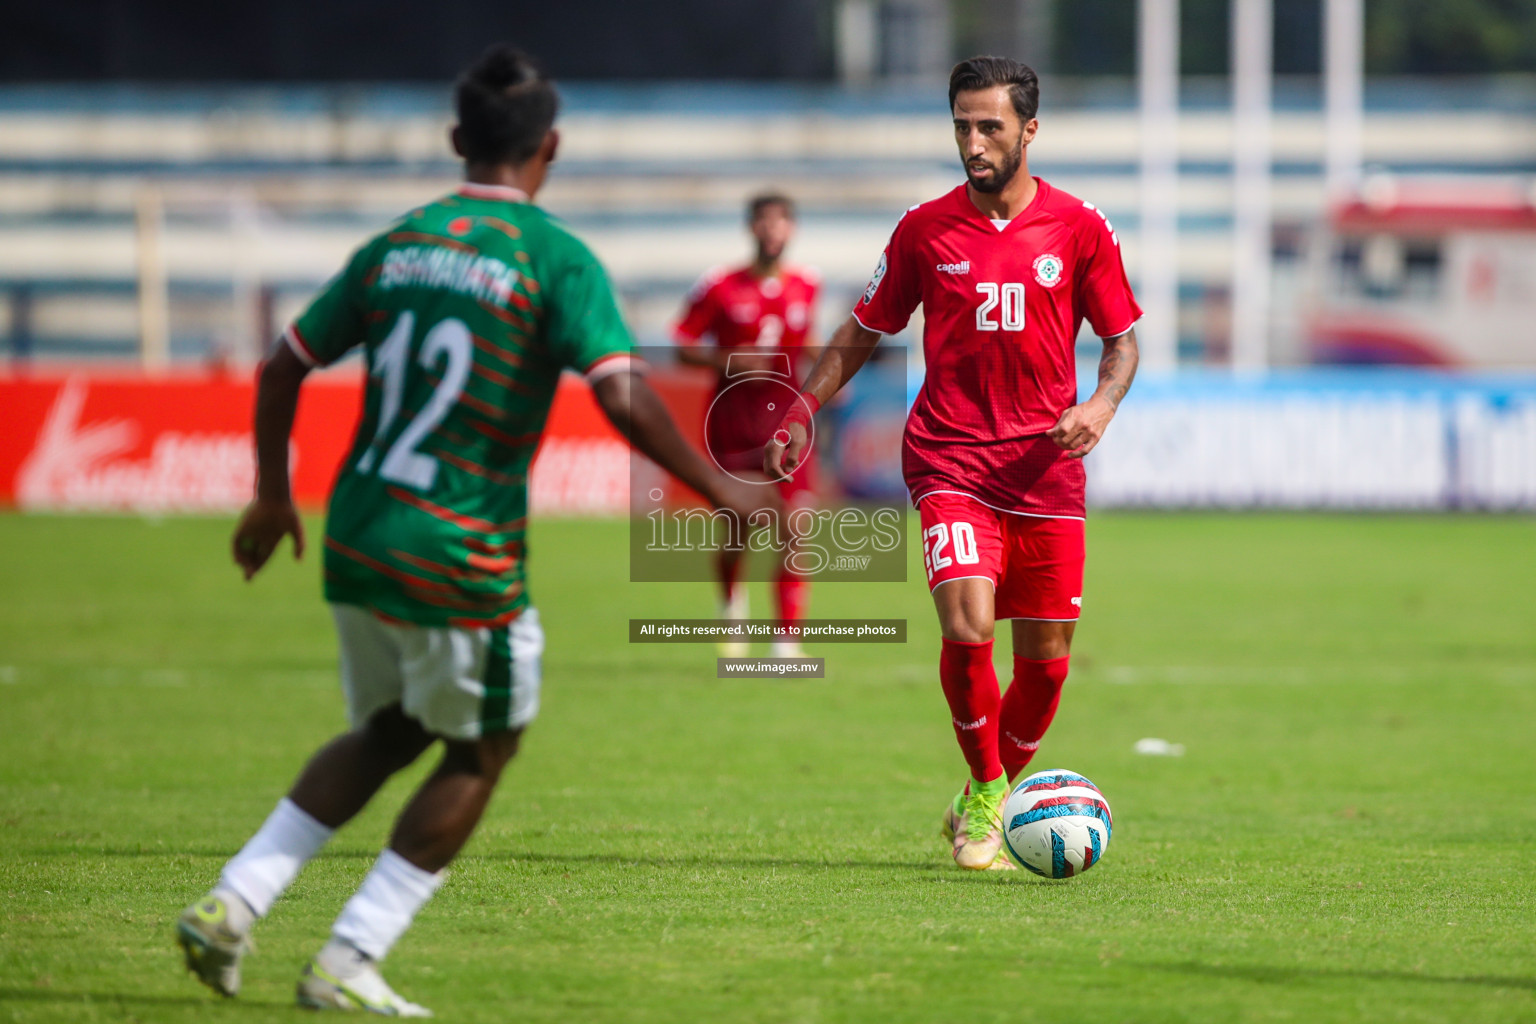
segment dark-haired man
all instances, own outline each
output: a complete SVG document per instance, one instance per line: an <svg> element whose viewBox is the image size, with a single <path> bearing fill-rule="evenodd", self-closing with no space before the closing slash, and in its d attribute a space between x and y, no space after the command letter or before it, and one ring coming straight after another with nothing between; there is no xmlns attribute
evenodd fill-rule
<svg viewBox="0 0 1536 1024"><path fill-rule="evenodd" d="M457 83L453 148L464 160L465 183L457 191L413 211L364 245L286 332L262 370L256 408L258 488L233 537L233 556L249 580L287 534L301 554L303 531L289 495L287 446L300 386L309 372L361 347L368 367L363 414L330 503L325 542L325 597L332 607L340 641L342 678L352 729L319 750L257 833L224 868L215 889L181 915L176 932L190 968L217 992L235 995L251 928L336 830L358 813L388 778L441 739L444 756L400 813L389 843L334 924L331 939L303 970L296 997L303 1006L421 1017L428 1012L391 991L377 966L442 880L445 869L469 838L538 704L543 636L525 585L527 477L563 368L584 373L606 415L635 446L722 508L741 516L763 498L759 490L720 474L684 442L656 395L643 381L608 279L588 248L530 202L556 154L556 92L525 56L500 45L489 50Z"/></svg>
<svg viewBox="0 0 1536 1024"><path fill-rule="evenodd" d="M1028 174L1027 150L1037 131L1038 84L1034 71L1005 57L976 57L954 66L948 87L953 126L967 181L942 197L911 208L899 222L854 313L829 342L775 441L765 447L765 467L771 474L794 468L805 444L804 414L829 399L862 365L881 336L902 330L916 306L923 305L926 379L905 427L903 474L921 518L925 568L943 636L939 676L971 778L945 811L942 828L957 864L968 869L1008 868L999 813L1011 778L1023 772L1055 714L1081 603L1085 478L1081 460L1098 443L1130 385L1138 358L1132 326L1141 315L1125 277L1116 234L1102 212ZM1097 390L1083 403L1077 402L1074 341L1084 318L1104 341ZM1013 682L1002 697L991 659L995 621L1012 620Z"/></svg>
<svg viewBox="0 0 1536 1024"><path fill-rule="evenodd" d="M783 257L796 229L795 205L787 195L769 192L752 197L747 206L748 227L756 247L752 262L738 268L713 270L704 275L689 294L673 333L683 362L717 370L717 384L706 422L706 447L723 470L755 477L761 472L761 450L781 417L771 411L787 385L797 388L814 353L813 324L821 277L811 268L790 264ZM739 621L748 615L746 587L739 582L744 550L724 548L716 555L715 568L720 588L719 618ZM780 625L793 625L804 616L810 583L789 568L787 548L774 578L775 608ZM813 497L812 467L809 458L777 484L787 507L805 507ZM771 657L797 657L802 653L797 642L781 637L771 642ZM722 656L746 656L746 643L721 644Z"/></svg>

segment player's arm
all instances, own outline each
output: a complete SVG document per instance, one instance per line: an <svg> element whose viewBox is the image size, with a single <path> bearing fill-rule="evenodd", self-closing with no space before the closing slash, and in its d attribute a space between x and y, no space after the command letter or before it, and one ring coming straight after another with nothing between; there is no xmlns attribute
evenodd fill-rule
<svg viewBox="0 0 1536 1024"><path fill-rule="evenodd" d="M800 464L809 436L806 423L810 415L832 398L868 360L882 335L863 326L855 316L850 315L822 349L806 380L802 393L813 401L809 404L804 400L795 404L785 419L781 429L787 436L780 434L766 444L764 451L764 469L773 480L783 478Z"/></svg>
<svg viewBox="0 0 1536 1024"><path fill-rule="evenodd" d="M717 271L707 274L689 291L681 314L673 327L673 336L679 361L686 365L698 366L725 373L729 352L717 344L706 343L705 338L716 334L715 325L720 312L715 287L718 277Z"/></svg>
<svg viewBox="0 0 1536 1024"><path fill-rule="evenodd" d="M249 580L264 566L285 534L293 538L295 559L302 556L304 544L303 528L290 494L288 448L301 385L311 369L333 363L362 342L364 334L363 283L375 262L375 245L365 243L286 331L263 366L258 381L255 418L257 485L255 498L243 513L232 541L234 559Z"/></svg>
<svg viewBox="0 0 1536 1024"><path fill-rule="evenodd" d="M265 565L284 535L292 536L295 559L301 557L304 549L303 526L291 498L288 457L290 438L300 390L310 369L286 343L279 342L262 368L258 382L255 416L257 475L255 498L243 513L232 540L233 557L248 581Z"/></svg>
<svg viewBox="0 0 1536 1024"><path fill-rule="evenodd" d="M752 486L716 471L695 448L684 439L662 400L638 373L618 372L601 377L593 383L594 396L609 421L636 449L703 496L714 507L735 513L746 520L756 511L775 504L776 494L772 489Z"/></svg>
<svg viewBox="0 0 1536 1024"><path fill-rule="evenodd" d="M1139 354L1134 329L1130 329L1120 335L1104 339L1096 389L1087 401L1068 408L1049 432L1050 438L1072 458L1082 458L1097 445L1131 385L1139 362Z"/></svg>
<svg viewBox="0 0 1536 1024"><path fill-rule="evenodd" d="M677 349L678 360L683 364L708 368L724 373L726 366L729 352L716 346L699 343L679 345Z"/></svg>

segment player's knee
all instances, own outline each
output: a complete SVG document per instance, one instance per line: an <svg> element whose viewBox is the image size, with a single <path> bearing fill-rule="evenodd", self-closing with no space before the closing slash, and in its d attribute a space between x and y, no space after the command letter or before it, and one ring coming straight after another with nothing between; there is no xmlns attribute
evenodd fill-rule
<svg viewBox="0 0 1536 1024"><path fill-rule="evenodd" d="M521 729L504 730L479 739L479 755L481 763L498 775L505 766L516 754L520 746Z"/></svg>
<svg viewBox="0 0 1536 1024"><path fill-rule="evenodd" d="M481 776L494 783L507 763L515 756L519 747L522 729L515 729L496 732L471 741L449 741L445 746L444 767L450 771Z"/></svg>
<svg viewBox="0 0 1536 1024"><path fill-rule="evenodd" d="M1070 642L1064 638L1052 638L1035 643L1019 651L1020 656L1028 659L1037 661L1052 660L1069 657L1070 653Z"/></svg>
<svg viewBox="0 0 1536 1024"><path fill-rule="evenodd" d="M1014 654L1032 660L1053 660L1070 656L1071 643L1076 623L1017 620L1014 624Z"/></svg>
<svg viewBox="0 0 1536 1024"><path fill-rule="evenodd" d="M994 639L994 631L991 624L985 624L966 622L955 623L942 631L943 637L949 640L964 643L984 643Z"/></svg>
<svg viewBox="0 0 1536 1024"><path fill-rule="evenodd" d="M405 714L400 705L396 704L380 710L368 719L362 729L363 737L374 757L387 764L391 772L400 770L414 762L435 739L419 722Z"/></svg>
<svg viewBox="0 0 1536 1024"><path fill-rule="evenodd" d="M993 640L996 625L991 617L969 608L961 607L954 609L941 620L941 634L945 639L966 643L983 643Z"/></svg>

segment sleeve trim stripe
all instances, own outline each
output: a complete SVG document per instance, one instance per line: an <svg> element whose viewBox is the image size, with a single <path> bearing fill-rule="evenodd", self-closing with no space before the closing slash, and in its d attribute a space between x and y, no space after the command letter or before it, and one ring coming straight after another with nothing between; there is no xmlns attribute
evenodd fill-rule
<svg viewBox="0 0 1536 1024"><path fill-rule="evenodd" d="M320 367L322 363L302 337L295 325L290 325L284 332L283 337L288 346L305 365L311 368Z"/></svg>
<svg viewBox="0 0 1536 1024"><path fill-rule="evenodd" d="M583 373L590 384L615 373L626 372L644 372L645 365L643 361L627 353L615 353L600 358L588 366Z"/></svg>
<svg viewBox="0 0 1536 1024"><path fill-rule="evenodd" d="M1115 338L1125 334L1131 330L1138 322L1146 316L1144 312L1137 316L1126 326L1119 331L1109 333L1101 335L1101 339Z"/></svg>
<svg viewBox="0 0 1536 1024"><path fill-rule="evenodd" d="M878 327L874 327L867 324L859 317L857 311L853 311L850 315L860 326L866 330L888 336L898 332L902 328L897 328L896 331L891 331L883 330Z"/></svg>

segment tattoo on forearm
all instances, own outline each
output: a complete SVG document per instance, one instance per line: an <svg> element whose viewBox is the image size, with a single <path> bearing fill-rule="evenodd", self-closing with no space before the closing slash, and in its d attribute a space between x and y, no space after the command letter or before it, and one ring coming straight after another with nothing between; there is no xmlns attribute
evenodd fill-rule
<svg viewBox="0 0 1536 1024"><path fill-rule="evenodd" d="M1110 404L1111 408L1116 410L1129 389L1134 378L1139 360L1137 347L1133 331L1105 341L1099 369L1099 391Z"/></svg>

